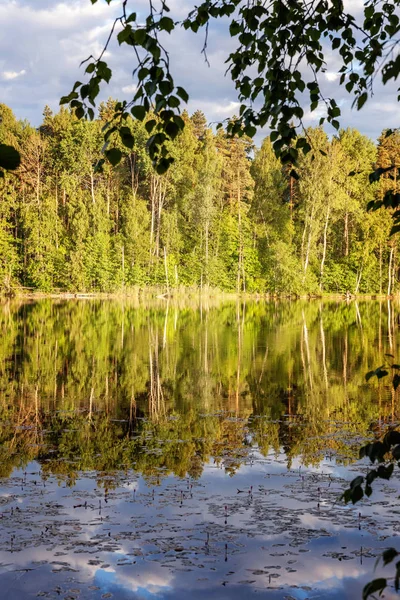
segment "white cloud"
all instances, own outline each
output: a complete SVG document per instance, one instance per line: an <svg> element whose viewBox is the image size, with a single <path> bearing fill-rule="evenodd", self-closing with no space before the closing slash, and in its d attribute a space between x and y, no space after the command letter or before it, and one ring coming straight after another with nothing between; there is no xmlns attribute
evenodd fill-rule
<svg viewBox="0 0 400 600"><path fill-rule="evenodd" d="M137 85L133 84L125 86L122 87L122 92L126 94L134 94L137 90Z"/></svg>
<svg viewBox="0 0 400 600"><path fill-rule="evenodd" d="M325 75L325 77L329 82L333 82L337 80L339 78L339 74L331 71L327 71L324 75Z"/></svg>
<svg viewBox="0 0 400 600"><path fill-rule="evenodd" d="M220 101L212 101L198 100L194 99L190 101L189 108L194 112L201 104L201 108L208 118L212 120L212 118L219 119L224 119L233 115L238 112L238 108L240 107L240 103L225 98Z"/></svg>
<svg viewBox="0 0 400 600"><path fill-rule="evenodd" d="M326 107L324 103L320 102L318 106L314 111L306 110L305 110L304 114L303 121L307 123L314 123L320 120L321 117L325 117L326 115Z"/></svg>
<svg viewBox="0 0 400 600"><path fill-rule="evenodd" d="M2 75L2 79L8 81L8 80L12 80L22 76L26 74L26 70L24 69L18 72L16 71L3 71L1 75Z"/></svg>

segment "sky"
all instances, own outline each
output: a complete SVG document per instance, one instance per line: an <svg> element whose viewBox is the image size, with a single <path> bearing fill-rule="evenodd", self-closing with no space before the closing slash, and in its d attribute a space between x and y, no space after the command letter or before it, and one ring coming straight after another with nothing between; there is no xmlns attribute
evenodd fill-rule
<svg viewBox="0 0 400 600"><path fill-rule="evenodd" d="M89 0L0 0L0 101L10 106L18 118L27 119L35 126L40 125L43 109L46 103L56 112L60 97L69 93L75 80L83 81L83 68L78 65L92 53L95 57L101 52L115 17L121 13L121 0L113 0L109 6L105 0L100 0L93 6ZM205 34L187 32L180 28L165 40L171 61L171 68L176 84L185 88L190 96L188 108L190 114L197 109L202 110L211 124L238 113L239 104L230 75L225 76L225 61L230 51L235 48L235 41L230 38L226 21L213 24L209 31L208 52L209 67L201 53ZM338 61L328 53L328 68L322 79L325 95L335 97L342 111L341 126L354 127L375 140L384 128L400 127L400 106L397 102L396 85L384 86L377 79L374 96L360 112L351 108L352 98L338 84ZM131 48L112 44L106 58L113 70L112 83L104 89L101 99L110 97L129 100L134 89L132 71L135 65ZM180 20L196 4L195 0L168 0L173 19ZM147 14L148 0L128 0L128 6L137 11L139 16ZM320 114L306 112L305 124L317 126ZM361 9L361 0L346 0L353 13Z"/></svg>

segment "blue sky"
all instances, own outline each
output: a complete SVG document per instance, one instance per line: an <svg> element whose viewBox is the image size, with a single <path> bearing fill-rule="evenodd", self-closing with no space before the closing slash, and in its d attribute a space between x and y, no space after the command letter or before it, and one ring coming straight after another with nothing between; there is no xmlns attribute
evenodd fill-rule
<svg viewBox="0 0 400 600"><path fill-rule="evenodd" d="M89 0L0 0L0 101L9 105L19 118L28 118L35 126L40 123L44 105L48 104L53 110L57 110L59 98L68 93L76 79L82 80L83 70L78 63L91 54L98 55L105 41L113 20L120 12L121 0L113 0L110 6L103 0L92 6ZM225 59L234 45L224 23L212 25L209 37L208 56L211 66L207 66L202 55L203 35L179 30L166 40L176 84L185 87L190 95L189 112L202 109L210 122L221 120L237 112L238 105L234 87L229 77L225 77ZM328 70L322 77L325 93L335 97L342 109L342 125L355 127L375 140L384 127L396 127L400 125L400 109L397 102L396 85L383 87L377 80L374 96L360 113L351 109L351 98L338 84L337 59L328 56ZM135 66L130 48L111 45L107 58L114 71L113 83L103 92L103 98L110 96L120 99L129 98L133 88L132 71ZM194 4L195 0L169 0L173 18L181 19ZM148 0L129 0L128 4L142 15L148 6ZM306 125L317 125L319 114L306 116ZM360 0L348 0L352 10L360 10Z"/></svg>

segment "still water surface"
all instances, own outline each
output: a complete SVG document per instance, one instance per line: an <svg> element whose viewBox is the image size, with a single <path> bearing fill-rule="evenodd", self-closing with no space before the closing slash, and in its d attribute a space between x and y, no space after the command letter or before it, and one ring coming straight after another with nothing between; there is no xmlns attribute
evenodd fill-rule
<svg viewBox="0 0 400 600"><path fill-rule="evenodd" d="M348 481L368 467L355 462L361 442L399 420L399 400L385 380L366 385L365 372L384 363L386 352L398 357L398 304L374 302L295 302L181 306L163 303L145 307L125 301L43 301L31 303L5 303L0 309L0 598L105 599L166 599L209 598L327 599L332 600L360 598L362 587L373 575L375 560L383 548L396 545L399 532L398 480L376 484L372 498L354 508L340 503L340 494Z"/></svg>

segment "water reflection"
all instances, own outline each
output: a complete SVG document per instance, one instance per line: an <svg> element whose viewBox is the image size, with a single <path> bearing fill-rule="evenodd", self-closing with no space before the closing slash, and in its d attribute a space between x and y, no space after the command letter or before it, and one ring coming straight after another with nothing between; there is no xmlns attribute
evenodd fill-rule
<svg viewBox="0 0 400 600"><path fill-rule="evenodd" d="M399 529L383 490L358 510L343 507L337 500L346 479L351 479L360 440L397 419L398 398L381 382L365 386L364 372L382 363L384 352L397 353L397 305L392 303L255 303L192 307L163 304L145 307L126 302L96 301L43 301L34 303L6 303L0 309L0 325L3 342L0 349L0 484L0 576L3 590L12 587L15 599L33 596L76 598L126 597L183 598L190 587L192 595L234 598L252 592L274 598L354 598L370 575L376 555Z"/></svg>

